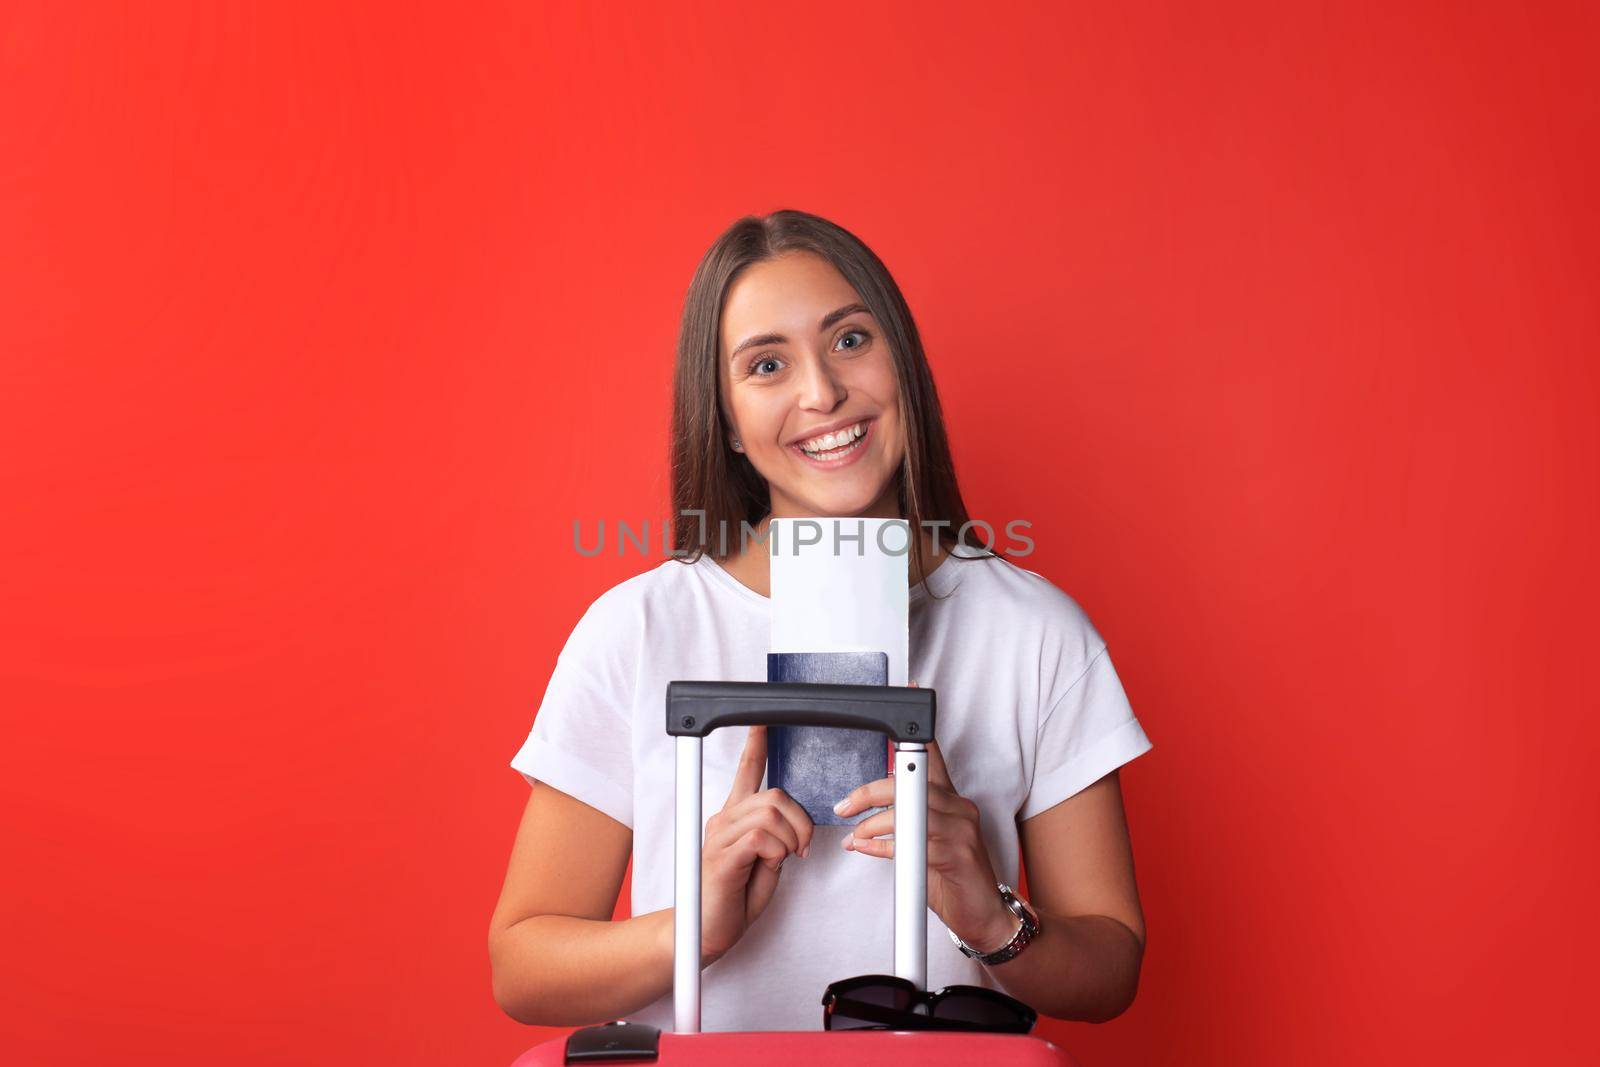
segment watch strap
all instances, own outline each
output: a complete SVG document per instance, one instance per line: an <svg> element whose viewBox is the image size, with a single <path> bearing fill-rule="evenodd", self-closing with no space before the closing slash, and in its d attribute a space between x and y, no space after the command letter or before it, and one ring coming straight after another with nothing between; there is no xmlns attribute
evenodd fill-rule
<svg viewBox="0 0 1600 1067"><path fill-rule="evenodd" d="M952 940L963 954L989 966L1005 962L1015 957L1038 935L1040 928L1037 916L1033 909L1018 897L1009 886L999 882L997 887L1007 908L1019 919L1019 927L1011 939L1004 945L990 953L982 953L967 944L952 931L947 930Z"/></svg>

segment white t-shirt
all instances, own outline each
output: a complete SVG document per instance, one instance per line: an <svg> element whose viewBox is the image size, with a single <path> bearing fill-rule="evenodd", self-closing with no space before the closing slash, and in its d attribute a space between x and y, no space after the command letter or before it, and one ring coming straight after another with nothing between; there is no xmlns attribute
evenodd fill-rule
<svg viewBox="0 0 1600 1067"><path fill-rule="evenodd" d="M1040 575L999 559L964 560L947 557L910 592L910 678L938 692L936 735L957 792L978 804L985 842L998 880L1016 886L1019 864L1018 823L1056 805L1152 747L1132 711L1103 641L1078 603ZM765 681L771 604L707 556L690 565L672 558L607 590L584 613L561 652L530 734L510 764L530 781L541 780L629 826L633 832L632 914L641 915L673 906L674 739L665 733L665 691L671 679ZM703 1031L821 1030L821 996L828 982L861 974L893 972L893 861L841 849L849 826L817 826L808 857L789 856L769 906L734 947L702 973ZM964 983L1003 989L984 966L960 953L933 910L928 911L928 989ZM725 804L748 728L732 727L712 732L704 741L703 814L707 820ZM672 1030L671 993L627 1018ZM981 554L958 545L957 555Z"/></svg>

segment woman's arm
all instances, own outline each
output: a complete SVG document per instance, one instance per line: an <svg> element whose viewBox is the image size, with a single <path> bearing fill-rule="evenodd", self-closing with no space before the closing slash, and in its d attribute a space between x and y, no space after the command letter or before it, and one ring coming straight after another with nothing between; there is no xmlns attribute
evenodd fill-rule
<svg viewBox="0 0 1600 1067"><path fill-rule="evenodd" d="M1062 1019L1102 1022L1120 1015L1134 1000L1142 961L1145 932L1117 771L1112 772L1067 800L1019 824L1029 901L1039 914L1041 932L1016 958L988 968L1003 988L1043 1014ZM1016 926L1016 918L1000 905L990 942L974 946L991 951L1008 941Z"/></svg>
<svg viewBox="0 0 1600 1067"><path fill-rule="evenodd" d="M524 813L500 901L491 920L489 943L495 999L510 1016L528 1024L589 1025L633 1014L671 991L674 975L674 908L668 908L618 922L611 919L632 844L632 831L614 819L551 787L536 784ZM807 855L814 828L804 810L780 788L759 789L767 764L765 727L750 728L726 803L706 823L700 875L702 888L701 967L709 966L732 948L764 911L778 888L781 865L790 854Z"/></svg>
<svg viewBox="0 0 1600 1067"><path fill-rule="evenodd" d="M1065 1019L1103 1022L1121 1013L1133 1001L1143 950L1144 932L1117 772L1112 772L1077 794L1019 825L1031 904L1040 916L1040 933L1013 959L989 968L1001 986L1043 1014ZM1018 925L998 894L977 805L956 791L936 741L927 746L928 800L928 904L951 931L979 951L994 952L1010 940ZM843 843L847 850L892 860L895 843L880 836L894 833L893 807L856 823ZM893 804L895 779L887 777L856 787L835 810L843 817L869 806Z"/></svg>
<svg viewBox="0 0 1600 1067"><path fill-rule="evenodd" d="M504 886L490 923L488 943L495 1000L510 1017L533 1026L585 1025L625 1017L664 996L672 987L673 910L667 909L617 922L611 918L632 848L631 829L547 784L534 783L512 851Z"/></svg>

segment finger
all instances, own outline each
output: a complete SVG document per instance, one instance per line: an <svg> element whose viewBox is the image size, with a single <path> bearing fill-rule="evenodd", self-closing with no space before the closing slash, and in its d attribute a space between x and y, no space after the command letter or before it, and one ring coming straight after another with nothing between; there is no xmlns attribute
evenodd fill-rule
<svg viewBox="0 0 1600 1067"><path fill-rule="evenodd" d="M927 758L931 783L944 786L955 792L942 752L939 747L937 741L929 741L927 748Z"/></svg>
<svg viewBox="0 0 1600 1067"><path fill-rule="evenodd" d="M807 856L814 833L815 826L807 811L783 789L775 787L757 795L769 797L772 804L787 820L796 831L798 842L798 854L803 857Z"/></svg>
<svg viewBox="0 0 1600 1067"><path fill-rule="evenodd" d="M853 825L851 834L847 835L843 844L846 849L850 848L856 841L874 838L894 832L894 808L889 808Z"/></svg>
<svg viewBox="0 0 1600 1067"><path fill-rule="evenodd" d="M891 776L866 783L853 789L835 805L834 812L842 817L848 816L869 807L887 805L893 803L894 791L894 778Z"/></svg>
<svg viewBox="0 0 1600 1067"><path fill-rule="evenodd" d="M778 788L772 788L746 798L723 813L729 827L736 829L742 825L747 825L752 816L792 843L794 851L801 852L808 848L814 827L805 810L784 791Z"/></svg>
<svg viewBox="0 0 1600 1067"><path fill-rule="evenodd" d="M750 726L724 810L736 803L755 794L759 788L766 770L767 758L766 726Z"/></svg>
<svg viewBox="0 0 1600 1067"><path fill-rule="evenodd" d="M730 814L729 824L719 835L718 843L737 841L739 837L753 829L759 829L780 840L788 851L798 852L800 847L799 833L792 823L774 806L759 796L747 800L749 807L737 809Z"/></svg>
<svg viewBox="0 0 1600 1067"><path fill-rule="evenodd" d="M847 842L851 844L849 851L872 857L893 860L895 853L895 840L891 838L881 838L861 840L846 838ZM927 854L930 870L942 871L946 862L946 849L936 848L934 843L930 842Z"/></svg>
<svg viewBox="0 0 1600 1067"><path fill-rule="evenodd" d="M942 872L960 859L965 853L934 830L930 819L930 832L927 844L926 855L930 870ZM848 835L844 840L848 851L885 859L893 859L895 852L895 839L890 837L856 838Z"/></svg>
<svg viewBox="0 0 1600 1067"><path fill-rule="evenodd" d="M846 836L842 844L845 850L860 850L860 845L893 833L895 810L891 808L854 824L851 834ZM927 825L927 837L929 850L941 848L941 842L959 835L960 830L959 815L930 809Z"/></svg>
<svg viewBox="0 0 1600 1067"><path fill-rule="evenodd" d="M895 795L894 776L862 784L845 796L835 808L836 814L846 817L871 807L893 805ZM927 796L929 811L958 811L953 799L956 795L948 784L930 781Z"/></svg>
<svg viewBox="0 0 1600 1067"><path fill-rule="evenodd" d="M755 866L746 887L746 913L747 921L752 921L764 911L774 894L780 878L780 870L770 868L764 863Z"/></svg>
<svg viewBox="0 0 1600 1067"><path fill-rule="evenodd" d="M790 850L786 843L764 828L755 827L747 830L726 850L727 857L736 869L742 870L759 861L774 872L780 867Z"/></svg>
<svg viewBox="0 0 1600 1067"><path fill-rule="evenodd" d="M879 858L892 859L894 854L894 840L889 838L879 839L857 839L850 837L845 837L845 843L848 851Z"/></svg>

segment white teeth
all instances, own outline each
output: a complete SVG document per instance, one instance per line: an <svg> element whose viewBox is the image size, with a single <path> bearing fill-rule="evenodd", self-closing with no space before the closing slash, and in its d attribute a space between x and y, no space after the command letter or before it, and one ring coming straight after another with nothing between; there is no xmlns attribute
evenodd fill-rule
<svg viewBox="0 0 1600 1067"><path fill-rule="evenodd" d="M832 432L802 443L800 447L808 453L817 453L831 451L848 445L866 432L864 421L844 430Z"/></svg>

